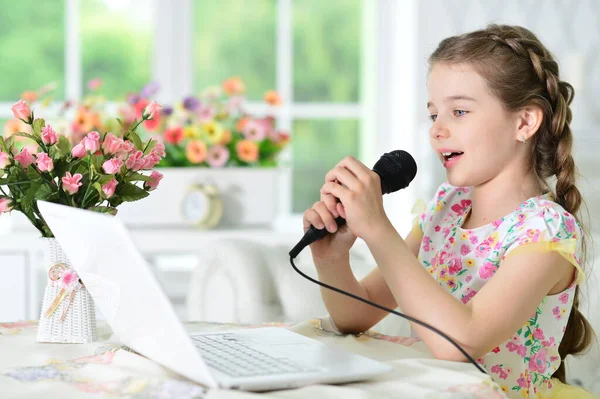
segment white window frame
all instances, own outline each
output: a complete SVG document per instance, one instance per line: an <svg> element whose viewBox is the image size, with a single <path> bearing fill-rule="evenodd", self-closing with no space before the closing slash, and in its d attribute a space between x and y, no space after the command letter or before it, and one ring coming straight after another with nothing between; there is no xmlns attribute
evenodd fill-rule
<svg viewBox="0 0 600 399"><path fill-rule="evenodd" d="M395 148L400 148L412 153L415 147L413 138L417 128L414 100L416 96L415 79L416 64L417 0L363 0L361 15L361 99L356 103L311 103L293 102L293 39L292 0L277 0L276 49L276 89L285 102L275 113L278 127L291 133L293 146L293 121L297 119L341 119L354 118L359 121L359 160L371 166L382 153ZM161 83L158 100L169 103L193 92L193 42L192 0L151 0L155 10L153 79ZM82 95L82 74L79 0L65 0L66 20L65 89L66 99L78 101ZM288 147L282 154L279 206L279 217L274 227L281 230L298 230L302 215L292 213L292 188L291 151ZM410 188L398 197L393 195L393 201L386 200L385 205L391 219L399 220L395 227L405 230L409 225L410 206L414 201L414 192ZM263 115L268 109L264 104L249 102L248 111ZM0 118L11 118L11 103L0 103Z"/></svg>

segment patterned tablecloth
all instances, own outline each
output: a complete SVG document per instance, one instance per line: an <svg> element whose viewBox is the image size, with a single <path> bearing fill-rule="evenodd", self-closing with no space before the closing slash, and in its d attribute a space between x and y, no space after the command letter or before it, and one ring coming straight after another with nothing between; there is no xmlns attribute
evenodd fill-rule
<svg viewBox="0 0 600 399"><path fill-rule="evenodd" d="M0 398L12 399L31 398L155 398L159 399L212 398L253 398L259 394L217 389L208 390L175 374L144 357L126 350L112 335L109 326L100 322L98 328L99 341L89 344L44 344L36 342L37 321L0 324ZM266 324L261 326L278 326L367 357L387 362L394 367L394 371L372 380L341 385L314 385L292 390L273 391L261 395L276 398L364 398L495 399L507 398L499 387L470 364L444 361L433 359L422 342L412 338L387 336L374 332L341 336L334 333L327 319L314 319L293 325L281 324ZM185 327L189 332L260 327L246 325L211 323L186 323Z"/></svg>

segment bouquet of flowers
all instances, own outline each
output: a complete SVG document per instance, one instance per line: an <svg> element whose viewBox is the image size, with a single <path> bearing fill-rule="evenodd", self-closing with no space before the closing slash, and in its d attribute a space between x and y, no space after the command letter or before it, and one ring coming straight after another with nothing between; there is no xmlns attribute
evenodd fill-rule
<svg viewBox="0 0 600 399"><path fill-rule="evenodd" d="M142 199L158 186L163 175L153 169L165 155L165 147L156 140L142 141L136 132L137 127L145 121L151 120L160 113L161 106L155 102L149 103L139 119L118 135L110 132L100 133L96 131L88 132L79 143L73 146L65 136L59 134L41 118L35 118L27 103L22 100L11 107L15 118L23 123L30 130L17 132L6 138L0 138L0 213L16 210L22 212L40 232L43 237L54 237L41 216L35 200L42 200L115 215L119 204ZM35 143L35 148L28 147L18 148L15 144L16 137L23 137Z"/></svg>
<svg viewBox="0 0 600 399"><path fill-rule="evenodd" d="M239 166L264 167L272 167L277 165L277 157L289 142L289 134L275 128L275 118L271 116L261 117L252 116L244 110L245 96L245 86L241 78L235 77L226 80L219 86L207 89L200 96L189 96L173 106L165 106L156 118L144 122L143 127L146 134L164 144L166 155L158 166L173 167L201 166L210 167ZM128 96L128 106L120 108L120 113L125 123L131 123L140 116L157 89L156 84L150 84L139 93ZM282 102L276 91L270 91L265 94L264 100L271 107L279 106Z"/></svg>

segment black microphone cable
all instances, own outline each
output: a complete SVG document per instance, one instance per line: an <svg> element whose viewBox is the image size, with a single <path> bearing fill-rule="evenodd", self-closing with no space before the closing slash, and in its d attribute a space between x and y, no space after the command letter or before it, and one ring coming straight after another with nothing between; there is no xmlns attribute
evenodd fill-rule
<svg viewBox="0 0 600 399"><path fill-rule="evenodd" d="M319 285L339 293L350 297L380 309L396 315L423 326L436 333L448 341L462 353L479 371L485 374L488 374L463 348L443 332L430 325L415 318L385 307L353 294L340 289L321 282L305 274L296 267L294 263L294 257L290 255L290 262L295 271L308 280Z"/></svg>

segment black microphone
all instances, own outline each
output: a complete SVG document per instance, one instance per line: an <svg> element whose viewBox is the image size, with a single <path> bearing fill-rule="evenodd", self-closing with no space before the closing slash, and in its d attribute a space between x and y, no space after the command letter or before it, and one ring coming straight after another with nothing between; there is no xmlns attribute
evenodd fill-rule
<svg viewBox="0 0 600 399"><path fill-rule="evenodd" d="M411 155L405 151L401 150L396 150L385 154L374 165L373 169L380 177L382 194L386 194L394 192L407 187L417 174L417 166L415 161ZM318 229L311 225L297 245L288 253L294 259L305 247L329 234L326 228ZM340 216L335 219L339 228L346 223L346 220Z"/></svg>

